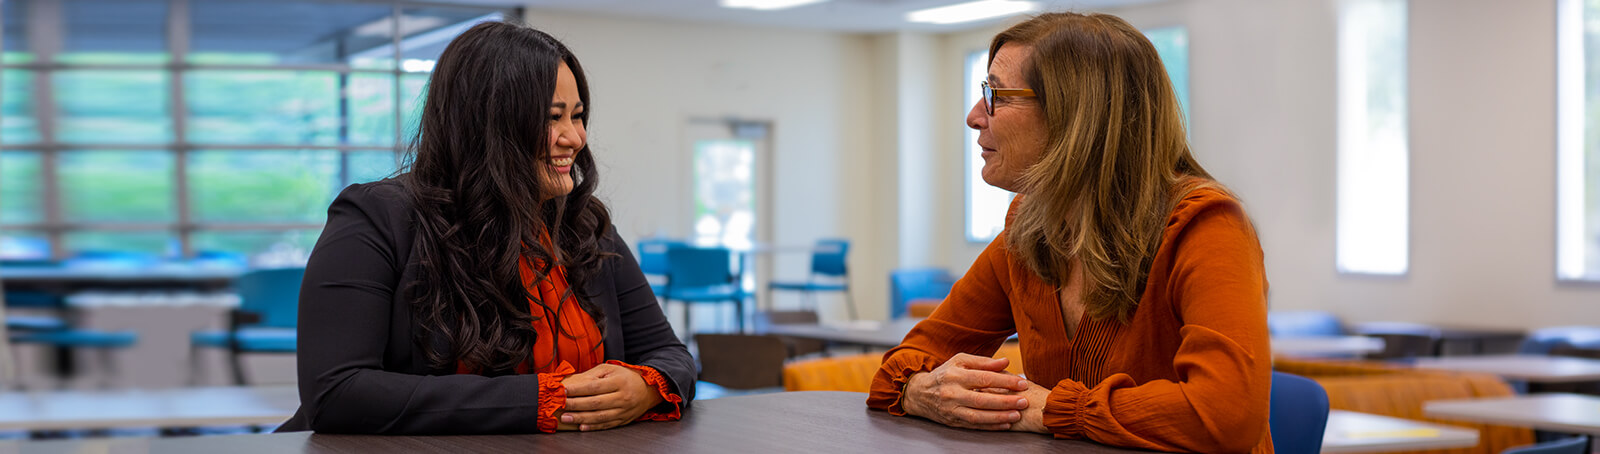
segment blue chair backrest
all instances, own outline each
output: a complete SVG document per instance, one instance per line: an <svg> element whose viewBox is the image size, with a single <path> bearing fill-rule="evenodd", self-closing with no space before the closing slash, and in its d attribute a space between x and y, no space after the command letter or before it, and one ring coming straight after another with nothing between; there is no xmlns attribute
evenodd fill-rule
<svg viewBox="0 0 1600 454"><path fill-rule="evenodd" d="M946 297L950 292L955 279L948 270L941 268L910 268L893 270L890 274L890 284L891 298L890 319L907 316L908 304L911 300L930 298L941 299Z"/></svg>
<svg viewBox="0 0 1600 454"><path fill-rule="evenodd" d="M1570 438L1546 442L1532 445L1509 449L1501 454L1587 454L1586 450L1589 440L1589 436L1579 436L1574 438Z"/></svg>
<svg viewBox="0 0 1600 454"><path fill-rule="evenodd" d="M1564 345L1585 348L1595 348L1600 347L1600 327L1584 326L1563 326L1539 329L1531 332L1519 347L1519 353L1532 354L1549 354L1555 347Z"/></svg>
<svg viewBox="0 0 1600 454"><path fill-rule="evenodd" d="M103 250L87 250L79 252L62 263L64 267L119 268L143 268L156 264L161 258L153 254L125 251Z"/></svg>
<svg viewBox="0 0 1600 454"><path fill-rule="evenodd" d="M257 270L249 272L241 276L236 282L236 288L240 296L240 309L262 315L261 323L254 326L293 328L297 326L298 299L305 267Z"/></svg>
<svg viewBox="0 0 1600 454"><path fill-rule="evenodd" d="M732 251L722 247L697 247L684 244L675 244L668 247L667 256L669 267L667 274L669 291L674 288L688 288L730 284L736 282L736 277L732 270Z"/></svg>
<svg viewBox="0 0 1600 454"><path fill-rule="evenodd" d="M812 253L811 273L832 276L845 276L847 272L847 255L851 241L843 239L822 239L817 241L816 248Z"/></svg>
<svg viewBox="0 0 1600 454"><path fill-rule="evenodd" d="M667 275L669 270L668 250L671 245L684 245L682 241L660 238L648 238L639 241L639 264L643 274L656 275Z"/></svg>
<svg viewBox="0 0 1600 454"><path fill-rule="evenodd" d="M1268 313L1268 321L1270 333L1274 336L1289 337L1339 336L1345 333L1341 323L1337 316L1327 312L1317 311L1274 311Z"/></svg>
<svg viewBox="0 0 1600 454"><path fill-rule="evenodd" d="M1273 372L1272 376L1269 421L1271 434L1276 452L1285 453L1316 453L1321 451L1322 444L1329 412L1329 400L1323 387L1311 379L1281 372Z"/></svg>

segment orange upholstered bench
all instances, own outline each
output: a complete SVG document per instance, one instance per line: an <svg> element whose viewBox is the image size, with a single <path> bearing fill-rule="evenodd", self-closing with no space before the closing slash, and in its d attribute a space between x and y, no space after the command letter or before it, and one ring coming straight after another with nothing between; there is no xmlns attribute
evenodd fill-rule
<svg viewBox="0 0 1600 454"><path fill-rule="evenodd" d="M787 391L842 391L869 392L872 379L881 364L883 352L876 352L856 355L824 358L796 362L788 364L784 367L784 386ZM1007 343L1001 347L993 357L1005 357L1011 360L1007 370L1012 373L1022 374L1022 367L1020 350L1016 343Z"/></svg>
<svg viewBox="0 0 1600 454"><path fill-rule="evenodd" d="M1462 454L1473 453L1496 454L1508 448L1533 443L1532 431L1527 428L1489 425L1427 418L1422 413L1422 403L1431 400L1510 396L1514 391L1502 380L1492 375L1415 370L1408 367L1368 361L1324 360L1319 361L1280 359L1274 361L1274 370L1308 377L1316 381L1326 389L1332 409L1347 410L1473 428L1479 431L1479 445L1473 448L1413 452Z"/></svg>

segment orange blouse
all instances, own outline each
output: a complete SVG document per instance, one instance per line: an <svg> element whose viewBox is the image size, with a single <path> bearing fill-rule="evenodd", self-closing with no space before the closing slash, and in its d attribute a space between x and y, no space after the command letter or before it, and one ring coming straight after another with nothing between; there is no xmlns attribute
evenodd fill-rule
<svg viewBox="0 0 1600 454"><path fill-rule="evenodd" d="M566 377L592 368L603 363L627 368L637 373L671 405L670 411L650 411L640 416L638 420L657 421L669 421L681 418L681 396L671 392L668 380L653 368L628 364L614 360L604 361L603 336L592 317L580 307L575 297L567 293L569 288L565 268L559 265L552 268L545 279L534 281L537 276L524 258L518 263L522 282L538 300L530 298L528 302L537 336L534 351L535 364L530 366L526 361L516 367L517 374L538 373L540 386L538 426L541 431L548 433L556 431L558 424L556 414L565 408L566 390L562 382ZM476 373L476 369L464 363L459 363L457 374ZM561 301L557 307L548 309L538 301Z"/></svg>
<svg viewBox="0 0 1600 454"><path fill-rule="evenodd" d="M1108 445L1165 451L1273 453L1268 421L1271 371L1263 255L1253 227L1238 201L1219 191L1201 188L1185 196L1170 214L1141 299L1128 324L1082 315L1075 336L1068 336L1056 288L1041 279L1007 249L1004 232L991 243L928 319L918 324L899 346L887 352L873 383L867 405L902 416L901 389L912 374L932 370L957 353L991 356L1012 333L1018 333L1026 378L1052 389L1044 408L1044 424L1057 438L1088 439Z"/></svg>

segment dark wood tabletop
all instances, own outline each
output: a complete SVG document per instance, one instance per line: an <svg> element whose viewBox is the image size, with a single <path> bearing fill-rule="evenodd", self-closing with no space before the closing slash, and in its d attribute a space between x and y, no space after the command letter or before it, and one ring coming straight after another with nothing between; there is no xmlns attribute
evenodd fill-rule
<svg viewBox="0 0 1600 454"><path fill-rule="evenodd" d="M1002 452L1008 454L1044 452L1104 453L1140 452L1079 441L1057 440L1047 435L953 429L919 418L894 416L865 408L865 393L833 392L788 392L735 397L696 402L679 422L644 422L602 432L479 436L370 436L297 433L148 439L115 439L0 443L0 452L49 454L87 452L250 453L440 452L457 453L585 452L633 452L754 453L797 452L836 454L864 452Z"/></svg>

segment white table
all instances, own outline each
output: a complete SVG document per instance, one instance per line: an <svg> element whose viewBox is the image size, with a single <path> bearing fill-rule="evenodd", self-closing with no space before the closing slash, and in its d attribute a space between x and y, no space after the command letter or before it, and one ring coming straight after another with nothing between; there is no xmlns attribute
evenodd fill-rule
<svg viewBox="0 0 1600 454"><path fill-rule="evenodd" d="M299 404L298 391L294 386L228 387L186 388L152 391L64 391L12 393L0 393L0 430L42 430L95 429L129 427L187 427L233 425L275 425L286 421L296 410Z"/></svg>
<svg viewBox="0 0 1600 454"><path fill-rule="evenodd" d="M796 324L770 325L764 333L870 347L893 347L898 345L915 325L923 319L902 318L885 322L873 321L856 321L843 324L816 325ZM1273 338L1270 344L1275 355L1294 356L1323 356L1356 355L1384 350L1383 339L1361 336L1322 337Z"/></svg>
<svg viewBox="0 0 1600 454"><path fill-rule="evenodd" d="M1362 336L1313 336L1311 337L1274 337L1270 340L1273 354L1279 356L1312 357L1345 356L1357 356L1362 354L1382 351L1385 347L1384 339Z"/></svg>
<svg viewBox="0 0 1600 454"><path fill-rule="evenodd" d="M1366 453L1461 448L1472 447L1478 445L1479 433L1474 429L1449 426L1372 414L1340 410L1330 410L1321 452L1326 453Z"/></svg>
<svg viewBox="0 0 1600 454"><path fill-rule="evenodd" d="M1413 363L1416 368L1483 373L1497 375L1508 379L1521 380L1534 383L1567 383L1600 381L1600 360L1542 355L1485 355L1432 358L1419 358Z"/></svg>
<svg viewBox="0 0 1600 454"><path fill-rule="evenodd" d="M766 328L765 333L791 337L820 340L840 344L859 345L869 347L893 347L899 344L920 319L897 319L888 322L868 321L856 321L843 324L775 324Z"/></svg>
<svg viewBox="0 0 1600 454"><path fill-rule="evenodd" d="M1509 397L1428 401L1423 404L1424 414L1434 418L1526 427L1555 432L1587 434L1600 436L1600 397L1560 393L1549 393Z"/></svg>

